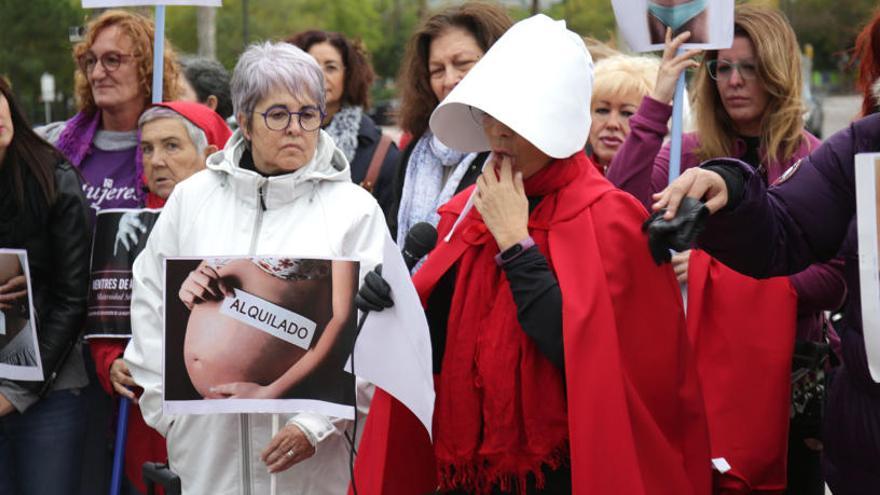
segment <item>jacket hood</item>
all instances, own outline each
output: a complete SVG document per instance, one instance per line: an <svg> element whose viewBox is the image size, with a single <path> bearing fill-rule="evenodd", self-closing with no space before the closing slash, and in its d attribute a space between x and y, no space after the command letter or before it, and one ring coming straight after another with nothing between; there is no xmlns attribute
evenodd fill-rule
<svg viewBox="0 0 880 495"><path fill-rule="evenodd" d="M242 130L238 129L229 139L224 149L209 156L206 163L207 169L220 174L224 180L230 182L235 186L239 196L256 201L258 189L263 188L264 206L268 208L289 202L304 193L312 194L321 182L350 182L350 166L344 155L335 145L332 139L324 130L320 130L316 152L311 161L294 172L277 176L265 177L256 172L241 168L240 163L246 145Z"/></svg>

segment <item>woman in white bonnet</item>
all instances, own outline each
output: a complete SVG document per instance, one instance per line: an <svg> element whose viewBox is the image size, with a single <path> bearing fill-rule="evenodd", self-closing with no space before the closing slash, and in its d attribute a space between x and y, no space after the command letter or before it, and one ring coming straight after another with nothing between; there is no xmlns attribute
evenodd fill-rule
<svg viewBox="0 0 880 495"><path fill-rule="evenodd" d="M440 208L439 243L414 278L431 327L437 381L433 439L440 489L449 493L508 493L699 494L711 491L708 437L695 367L688 347L679 292L670 266L655 266L640 227L648 214L634 198L610 185L583 152L590 126L592 62L582 40L561 23L541 15L519 22L504 35L435 110L430 123L432 132L447 146L465 152L493 152L476 184Z"/></svg>

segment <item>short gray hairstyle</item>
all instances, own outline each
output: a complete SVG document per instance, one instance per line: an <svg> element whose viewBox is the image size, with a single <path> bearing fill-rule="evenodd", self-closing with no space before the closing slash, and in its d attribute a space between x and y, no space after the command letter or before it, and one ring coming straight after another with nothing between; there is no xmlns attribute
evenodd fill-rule
<svg viewBox="0 0 880 495"><path fill-rule="evenodd" d="M231 91L235 116L240 126L244 127L241 116L249 116L253 113L257 103L277 88L285 89L298 98L305 97L317 103L321 111L325 111L325 98L323 72L313 57L294 45L282 42L264 42L250 45L240 57L235 67L231 83Z"/></svg>
<svg viewBox="0 0 880 495"><path fill-rule="evenodd" d="M169 108L161 106L155 106L146 110L140 117L138 121L138 129L142 130L144 125L153 121L165 118L170 118L179 120L184 126L191 141L199 154L203 153L208 144L207 137L204 131L189 120L177 112Z"/></svg>

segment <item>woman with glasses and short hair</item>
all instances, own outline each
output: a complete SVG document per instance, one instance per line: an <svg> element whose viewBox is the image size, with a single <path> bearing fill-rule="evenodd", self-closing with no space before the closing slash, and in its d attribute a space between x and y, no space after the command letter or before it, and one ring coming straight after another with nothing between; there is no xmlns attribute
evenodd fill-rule
<svg viewBox="0 0 880 495"><path fill-rule="evenodd" d="M170 464L182 481L184 493L268 493L271 473L276 474L278 493L344 494L349 480L349 447L345 435L352 422L316 413L281 414L284 426L273 438L269 416L256 414L167 416L162 413L163 288L165 284L163 259L173 256L287 256L359 259L362 274L381 261L387 229L381 209L370 193L351 182L348 161L321 126L326 110L323 74L315 59L287 42L251 45L238 60L230 85L238 128L222 150L208 157L206 169L176 186L133 269L132 340L123 357L135 381L145 389L139 403L146 422L166 437ZM342 334L331 322L309 350L274 384L258 384L247 376L216 391L226 398L267 398L303 382L311 370L325 363L328 342ZM204 307L221 296L215 270L201 270L203 277L193 271L181 296L186 304ZM256 352L276 352L280 340L245 342L233 339L212 338L207 347L187 351L251 357ZM346 286L333 267L333 319L350 313L351 298L337 297ZM368 404L371 390L358 381L358 403ZM235 362L204 361L206 367L237 369ZM229 329L202 324L199 330L206 336ZM186 331L190 333L196 313L194 308Z"/></svg>
<svg viewBox="0 0 880 495"><path fill-rule="evenodd" d="M713 457L725 457L732 469L723 474L721 484L734 492L748 485L753 489L783 490L786 485L786 450L790 450L788 472L795 493L822 493L819 459L821 446L817 423L804 424L795 416L788 441L789 400L801 384L790 384L793 340L823 343L826 325L823 311L840 308L846 293L841 261L818 263L795 275L760 282L737 274L699 250L673 254L672 262L680 282L687 283L689 333L696 343L713 444ZM795 34L784 16L777 10L751 5L736 6L732 48L708 51L699 65L694 59L698 50L676 55L676 49L690 37L686 32L673 39L669 33L655 92L644 99L637 113L630 120L631 134L613 160L606 176L612 183L631 193L650 209L653 195L667 185L671 147L664 143L676 80L685 69L698 67L693 93L697 132L683 135L681 167L683 171L711 158L734 156L749 164L769 183L785 180L783 173L820 144L818 140L804 129L800 54ZM729 339L727 346L711 347L716 339Z"/></svg>

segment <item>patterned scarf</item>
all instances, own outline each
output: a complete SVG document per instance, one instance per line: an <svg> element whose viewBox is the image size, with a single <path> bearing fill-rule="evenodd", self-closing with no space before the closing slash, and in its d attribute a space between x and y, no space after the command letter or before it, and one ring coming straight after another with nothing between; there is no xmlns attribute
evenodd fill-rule
<svg viewBox="0 0 880 495"><path fill-rule="evenodd" d="M332 138L338 148L342 151L349 163L351 163L357 150L358 142L357 137L363 112L362 107L358 106L347 106L342 108L334 115L332 120L325 130Z"/></svg>
<svg viewBox="0 0 880 495"><path fill-rule="evenodd" d="M451 199L471 162L476 158L477 154L460 152L447 147L438 140L431 132L427 131L416 144L410 157L406 171L398 215L398 227L397 238L400 243L415 223L426 221L436 226L440 218L437 209ZM448 167L454 167L444 185L443 179Z"/></svg>

